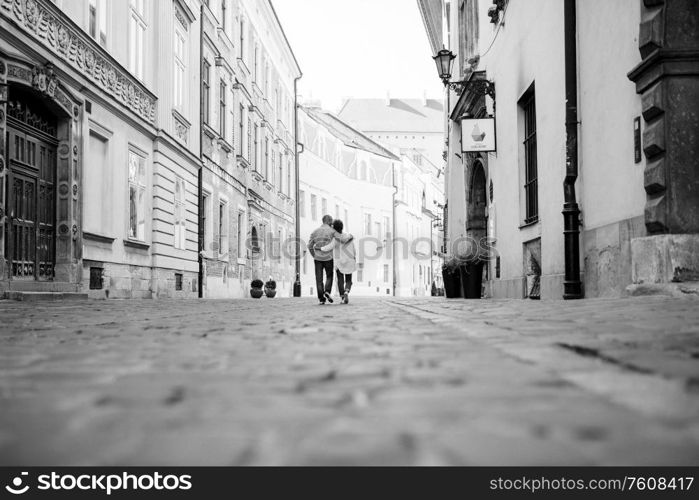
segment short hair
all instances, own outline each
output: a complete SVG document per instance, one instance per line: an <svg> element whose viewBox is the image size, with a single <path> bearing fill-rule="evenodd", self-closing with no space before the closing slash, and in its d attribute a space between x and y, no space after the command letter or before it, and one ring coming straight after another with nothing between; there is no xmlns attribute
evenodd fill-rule
<svg viewBox="0 0 699 500"><path fill-rule="evenodd" d="M323 224L332 225L333 221L333 217L329 215L324 215L322 219Z"/></svg>
<svg viewBox="0 0 699 500"><path fill-rule="evenodd" d="M337 219L333 222L332 226L338 233L342 233L344 226L342 221L338 219Z"/></svg>

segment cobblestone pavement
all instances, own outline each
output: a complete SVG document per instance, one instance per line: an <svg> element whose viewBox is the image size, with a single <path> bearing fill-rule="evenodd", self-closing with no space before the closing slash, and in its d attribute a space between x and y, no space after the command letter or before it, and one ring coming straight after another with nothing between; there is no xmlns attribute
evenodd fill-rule
<svg viewBox="0 0 699 500"><path fill-rule="evenodd" d="M0 465L570 465L699 464L699 301L660 297L565 302L527 301L449 301L442 298L402 299L354 299L351 304L318 306L309 299L210 301L109 301L30 303L0 301Z"/></svg>

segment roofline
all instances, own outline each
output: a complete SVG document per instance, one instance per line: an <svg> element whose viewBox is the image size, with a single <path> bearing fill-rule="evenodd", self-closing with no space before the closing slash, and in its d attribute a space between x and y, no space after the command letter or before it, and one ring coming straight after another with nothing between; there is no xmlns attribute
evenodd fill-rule
<svg viewBox="0 0 699 500"><path fill-rule="evenodd" d="M282 24L279 19L275 9L273 5L272 0L266 0L271 9L275 19L280 29L282 35L285 41L293 60L295 64L300 78L303 74L303 73L289 41L283 28Z"/></svg>
<svg viewBox="0 0 699 500"><path fill-rule="evenodd" d="M308 108L302 105L299 107L304 110L309 117L327 129L333 135L339 139L342 140L343 144L356 149L362 149L363 151L372 152L355 145L347 144L343 138L337 136L330 128L329 130L327 125L316 118L310 109L316 109L325 114L340 122L355 133L374 145L387 154L379 155L395 161L401 161L401 159L389 150L353 127L343 120L331 113L320 108Z"/></svg>

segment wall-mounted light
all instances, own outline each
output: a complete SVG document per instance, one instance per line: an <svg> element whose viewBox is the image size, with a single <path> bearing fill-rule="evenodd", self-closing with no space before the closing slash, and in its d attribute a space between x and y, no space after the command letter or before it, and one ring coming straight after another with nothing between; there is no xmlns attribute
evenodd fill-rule
<svg viewBox="0 0 699 500"><path fill-rule="evenodd" d="M444 85L455 91L460 95L463 91L468 89L469 91L478 95L488 95L495 101L495 88L494 83L488 80L464 80L453 82L450 81L453 61L456 57L449 49L441 49L433 58L436 64L439 76Z"/></svg>

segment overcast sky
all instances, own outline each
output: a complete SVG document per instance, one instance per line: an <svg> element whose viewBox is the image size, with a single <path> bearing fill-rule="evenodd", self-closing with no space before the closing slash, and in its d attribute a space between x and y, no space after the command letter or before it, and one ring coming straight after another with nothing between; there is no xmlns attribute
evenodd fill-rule
<svg viewBox="0 0 699 500"><path fill-rule="evenodd" d="M344 97L372 97L385 98L388 91L393 98L421 98L426 90L428 98L443 98L442 86L437 74L416 0L272 0L285 32L303 72L299 87L303 99L321 99L324 108L336 112Z"/></svg>

